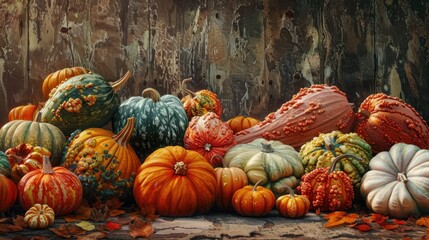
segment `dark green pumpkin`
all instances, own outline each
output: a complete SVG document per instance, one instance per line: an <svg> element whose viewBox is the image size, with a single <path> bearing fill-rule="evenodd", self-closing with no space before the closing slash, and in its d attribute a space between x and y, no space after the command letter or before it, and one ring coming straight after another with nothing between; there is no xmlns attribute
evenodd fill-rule
<svg viewBox="0 0 429 240"><path fill-rule="evenodd" d="M158 148L173 145L183 145L183 138L188 125L188 119L183 106L179 98L173 95L166 95L160 96L159 92L152 88L147 88L142 92L142 96L133 96L123 102L119 107L113 118L113 132L118 133L125 125L129 117L136 117L135 129L130 142L140 158L144 160L147 156Z"/></svg>
<svg viewBox="0 0 429 240"><path fill-rule="evenodd" d="M10 176L11 172L11 166L7 156L3 151L0 151L0 174L2 174L6 176L6 177Z"/></svg>
<svg viewBox="0 0 429 240"><path fill-rule="evenodd" d="M73 77L60 84L52 95L47 101L42 111L42 121L53 124L63 131L64 134L68 136L77 129L85 129L93 127L102 127L109 123L120 104L120 100L116 92L130 77L132 73L128 72L121 79L113 83L109 83L100 75L93 73L84 74Z"/></svg>

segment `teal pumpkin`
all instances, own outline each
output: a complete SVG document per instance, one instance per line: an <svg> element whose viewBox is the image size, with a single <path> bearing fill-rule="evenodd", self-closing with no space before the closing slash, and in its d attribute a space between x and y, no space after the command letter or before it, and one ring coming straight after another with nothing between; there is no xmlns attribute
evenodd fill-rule
<svg viewBox="0 0 429 240"><path fill-rule="evenodd" d="M3 151L0 151L0 174L2 174L6 176L6 177L10 176L11 172L11 166L7 156Z"/></svg>
<svg viewBox="0 0 429 240"><path fill-rule="evenodd" d="M128 118L135 117L136 120L134 132L131 138L130 142L140 158L143 159L157 149L166 146L183 145L183 138L188 125L188 119L183 106L179 98L173 95L168 94L161 96L158 91L152 88L147 88L142 92L142 96L133 96L123 102L119 107L113 118L113 132L117 133L124 127Z"/></svg>
<svg viewBox="0 0 429 240"><path fill-rule="evenodd" d="M56 90L46 102L42 110L42 116L41 120L54 125L61 129L65 135L69 136L73 132L78 129L85 129L95 127L102 127L110 122L120 103L119 97L116 93L120 88L130 77L131 73L127 72L122 78L115 82L111 83L107 82L102 76L94 73L82 74L71 78L59 85Z"/></svg>

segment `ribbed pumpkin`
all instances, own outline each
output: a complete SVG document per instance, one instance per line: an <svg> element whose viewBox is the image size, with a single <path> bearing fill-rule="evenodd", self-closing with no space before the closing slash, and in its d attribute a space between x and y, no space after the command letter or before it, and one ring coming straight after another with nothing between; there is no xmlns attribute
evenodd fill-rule
<svg viewBox="0 0 429 240"><path fill-rule="evenodd" d="M413 144L424 149L429 149L429 128L427 123L417 111L413 107L397 97L393 97L382 93L376 93L368 96L360 105L357 115L357 123L354 131L369 143L375 153L383 151L387 151L396 143L403 142L401 143Z"/></svg>
<svg viewBox="0 0 429 240"><path fill-rule="evenodd" d="M78 75L85 74L90 72L89 70L83 67L70 67L72 68L67 68L61 69L49 74L44 80L42 86L42 91L45 98L48 99L50 96L51 91L64 81L68 80L68 79Z"/></svg>
<svg viewBox="0 0 429 240"><path fill-rule="evenodd" d="M343 158L338 166L338 169L343 171L352 179L355 190L359 191L362 176L367 172L369 168L368 166L369 162L372 157L372 153L371 146L357 134L355 133L350 133L344 134L338 131L334 131L329 133L323 133L313 139L302 146L300 150L300 153L302 157L302 162L305 168L305 172L308 173L317 168L329 167L335 158L343 154L352 154L362 159L360 160L353 158Z"/></svg>
<svg viewBox="0 0 429 240"><path fill-rule="evenodd" d="M297 188L297 191L308 198L311 204L311 209L314 210L323 212L344 211L350 209L353 203L354 197L355 196L352 181L345 172L339 170L335 170L337 164L342 159L348 157L355 157L355 155L348 154L344 154L335 158L330 167L322 168L318 168L302 176L300 184Z"/></svg>
<svg viewBox="0 0 429 240"><path fill-rule="evenodd" d="M36 203L36 204L26 211L24 218L24 222L26 222L27 226L32 229L42 229L46 228L50 226L54 223L55 217L55 213L53 209L46 204L42 204Z"/></svg>
<svg viewBox="0 0 429 240"><path fill-rule="evenodd" d="M235 138L238 144L250 142L257 138L264 138L270 140L277 140L293 147L298 150L303 144L322 133L328 133L334 130L339 130L344 133L348 133L352 129L355 119L355 115L345 93L339 90L336 86L318 85L313 85L308 88L303 88L287 102L282 105L277 111L269 114L265 119L258 124L235 134Z"/></svg>
<svg viewBox="0 0 429 240"><path fill-rule="evenodd" d="M232 197L235 192L240 189L248 185L248 179L246 173L242 169L234 167L229 168L215 167L216 185L216 206L219 211L229 211L229 212L233 211L232 201Z"/></svg>
<svg viewBox="0 0 429 240"><path fill-rule="evenodd" d="M421 149L414 144L396 143L387 151L381 152L374 156L369 163L370 169L363 177L360 191L366 201L366 205L370 211L380 214L387 215L396 218L408 218L410 215L417 218L422 215L429 214L429 149Z"/></svg>
<svg viewBox="0 0 429 240"><path fill-rule="evenodd" d="M3 151L0 151L0 174L2 174L8 177L11 175L11 165L7 156Z"/></svg>
<svg viewBox="0 0 429 240"><path fill-rule="evenodd" d="M17 198L18 194L17 186L16 185L13 181L2 174L0 174L0 213L3 213L9 210L14 204Z"/></svg>
<svg viewBox="0 0 429 240"><path fill-rule="evenodd" d="M213 156L219 156L223 157L230 148L236 145L233 135L233 132L227 123L223 122L217 114L212 112L209 112L201 116L196 116L192 118L186 131L184 137L184 147L187 149L196 151L202 155L215 167L222 167L223 165L221 158L213 158Z"/></svg>
<svg viewBox="0 0 429 240"><path fill-rule="evenodd" d="M14 120L7 123L0 129L0 150L5 151L10 148L18 146L19 144L26 143L35 146L42 146L48 150L52 155L51 161L53 166L56 166L60 164L61 156L66 142L66 138L61 130L52 124L40 122L41 111L39 112L36 121L22 120Z"/></svg>
<svg viewBox="0 0 429 240"><path fill-rule="evenodd" d="M27 120L31 121L34 120L36 116L38 111L43 107L44 103L40 103L37 105L32 104L28 104L15 107L10 110L8 116L8 121L19 120Z"/></svg>
<svg viewBox="0 0 429 240"><path fill-rule="evenodd" d="M285 185L294 189L298 183L298 180L304 173L301 156L293 147L284 144L278 141L268 141L259 137L250 143L239 144L231 148L225 155L223 159L223 163L224 167L236 167L240 168L246 172L250 184L255 184L260 180L262 180L261 185L272 190L276 194L282 195L286 193Z"/></svg>
<svg viewBox="0 0 429 240"><path fill-rule="evenodd" d="M130 77L131 73L127 72L122 78L115 82L111 83L107 82L103 77L97 74L93 73L82 74L71 78L59 85L56 90L46 102L43 108L41 121L56 125L64 134L68 136L77 129L100 128L108 124L119 107L120 101L119 97L116 93L120 88Z"/></svg>
<svg viewBox="0 0 429 240"><path fill-rule="evenodd" d="M221 102L217 96L217 94L207 89L200 90L196 92L193 92L186 87L188 82L192 81L192 78L189 78L182 81L182 90L185 96L181 100L182 103L188 117L189 121L195 116L201 116L209 112L215 112L218 116L222 116L222 107Z"/></svg>
<svg viewBox="0 0 429 240"><path fill-rule="evenodd" d="M49 205L54 211L56 216L60 216L68 214L79 208L81 204L83 192L81 183L77 176L64 167L59 166L52 168L49 158L45 156L42 169L33 170L22 177L18 184L18 199L22 208L26 211L37 203Z"/></svg>
<svg viewBox="0 0 429 240"><path fill-rule="evenodd" d="M191 150L187 150L180 146L169 146L159 149L149 155L139 169L134 184L133 192L136 203L141 208L154 209L156 214L163 216L182 217L207 213L212 207L215 201L216 187L216 182L214 169L203 156L196 152Z"/></svg>
<svg viewBox="0 0 429 240"><path fill-rule="evenodd" d="M118 132L125 126L126 120L130 117L136 117L136 123L135 129L130 141L133 147L141 159L145 158L156 149L167 146L179 145L183 145L183 137L188 125L188 120L184 109L178 97L168 94L161 96L158 91L152 88L148 88L142 91L142 96L133 96L121 103L113 119L113 132Z"/></svg>
<svg viewBox="0 0 429 240"><path fill-rule="evenodd" d="M11 171L11 177L14 182L18 183L21 178L27 173L34 170L42 168L43 162L43 156L51 157L51 153L46 148L23 143L13 148L9 148L5 153L7 155L12 168Z"/></svg>
<svg viewBox="0 0 429 240"><path fill-rule="evenodd" d="M234 134L248 128L253 126L259 123L261 121L257 119L252 117L239 115L240 116L236 116L228 120L227 123L233 131Z"/></svg>
<svg viewBox="0 0 429 240"><path fill-rule="evenodd" d="M76 132L72 137L66 149L66 153L62 165L70 170L80 178L84 192L84 197L91 202L97 199L106 200L113 198L117 198L121 200L126 200L130 198L132 193L132 187L136 173L141 164L139 159L129 142L131 136L135 125L135 118L129 118L123 129L116 135L112 132L108 130L100 128L90 128L80 132Z"/></svg>
<svg viewBox="0 0 429 240"><path fill-rule="evenodd" d="M309 212L310 208L311 205L309 200L306 196L297 194L295 194L291 188L287 187L287 190L289 194L283 195L276 199L276 208L280 215L284 217L292 218L296 218L303 217Z"/></svg>
<svg viewBox="0 0 429 240"><path fill-rule="evenodd" d="M264 216L271 212L275 205L275 196L272 191L264 187L257 185L262 181L258 181L254 186L246 186L240 189L235 192L232 198L232 204L235 211L239 214L243 216L255 217L259 217Z"/></svg>

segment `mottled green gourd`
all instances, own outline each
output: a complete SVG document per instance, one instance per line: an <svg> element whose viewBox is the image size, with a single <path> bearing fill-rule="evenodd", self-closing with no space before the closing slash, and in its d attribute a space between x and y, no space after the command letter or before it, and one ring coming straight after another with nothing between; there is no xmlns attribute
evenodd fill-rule
<svg viewBox="0 0 429 240"><path fill-rule="evenodd" d="M173 95L168 94L161 96L158 91L152 88L148 88L142 91L142 96L133 96L122 102L113 118L113 132L117 132L121 130L125 124L128 117L136 117L136 124L134 132L130 142L142 161L150 154L157 149L166 146L183 145L183 138L188 125L188 119L183 106L179 98Z"/></svg>
<svg viewBox="0 0 429 240"><path fill-rule="evenodd" d="M110 122L120 103L120 100L116 93L120 88L130 77L131 73L127 72L122 78L115 82L111 83L107 82L103 77L97 74L93 73L84 74L73 77L60 84L45 104L41 120L56 126L67 136L77 129L85 129L93 127L102 127Z"/></svg>
<svg viewBox="0 0 429 240"><path fill-rule="evenodd" d="M6 177L10 176L11 172L11 166L7 156L3 151L0 151L0 174L2 174L6 176Z"/></svg>
<svg viewBox="0 0 429 240"><path fill-rule="evenodd" d="M355 190L358 190L360 186L362 177L369 169L369 162L372 157L372 153L371 146L356 133L350 133L344 134L339 131L333 131L329 133L323 133L313 139L302 146L300 150L303 165L305 168L305 172L308 173L315 169L329 167L334 159L338 156L345 154L350 154L356 156L357 158L346 157L348 158L342 158L336 168L343 171L351 178Z"/></svg>

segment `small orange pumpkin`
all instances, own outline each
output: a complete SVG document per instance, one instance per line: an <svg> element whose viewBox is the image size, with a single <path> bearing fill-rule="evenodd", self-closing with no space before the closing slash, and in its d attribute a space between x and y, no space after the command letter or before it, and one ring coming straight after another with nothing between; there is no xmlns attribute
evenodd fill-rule
<svg viewBox="0 0 429 240"><path fill-rule="evenodd" d="M83 67L72 67L70 68L64 68L49 74L44 80L42 86L42 90L43 94L46 99L50 97L49 96L52 90L57 87L60 83L67 80L68 79L78 75L85 74L90 72L91 71Z"/></svg>
<svg viewBox="0 0 429 240"><path fill-rule="evenodd" d="M306 196L302 195L294 194L293 190L290 187L286 186L286 188L289 193L290 194L280 196L276 201L276 208L281 216L291 218L297 218L305 216L309 211L311 205L309 200Z"/></svg>
<svg viewBox="0 0 429 240"><path fill-rule="evenodd" d="M261 121L257 119L252 117L251 117L239 115L240 116L236 116L228 120L227 123L233 131L234 134L248 128L253 126L259 123Z"/></svg>
<svg viewBox="0 0 429 240"><path fill-rule="evenodd" d="M257 185L262 181L260 180L253 186L248 185L240 189L235 192L232 198L232 204L235 211L239 214L243 216L257 217L264 216L271 212L275 204L275 195L270 189Z"/></svg>
<svg viewBox="0 0 429 240"><path fill-rule="evenodd" d="M32 104L28 103L27 105L23 105L12 108L9 112L8 117L8 121L17 120L27 120L32 121L36 116L39 110L43 107L44 103L40 103L37 105Z"/></svg>
<svg viewBox="0 0 429 240"><path fill-rule="evenodd" d="M42 204L36 203L31 208L27 210L24 217L24 221L26 222L28 227L32 229L42 229L46 228L50 226L54 223L55 217L55 213L53 209L46 204Z"/></svg>
<svg viewBox="0 0 429 240"><path fill-rule="evenodd" d="M221 211L228 211L232 212L234 210L232 204L232 197L236 191L248 185L248 179L246 173L242 169L234 167L227 168L215 167L216 185L216 201L215 199L216 207Z"/></svg>

